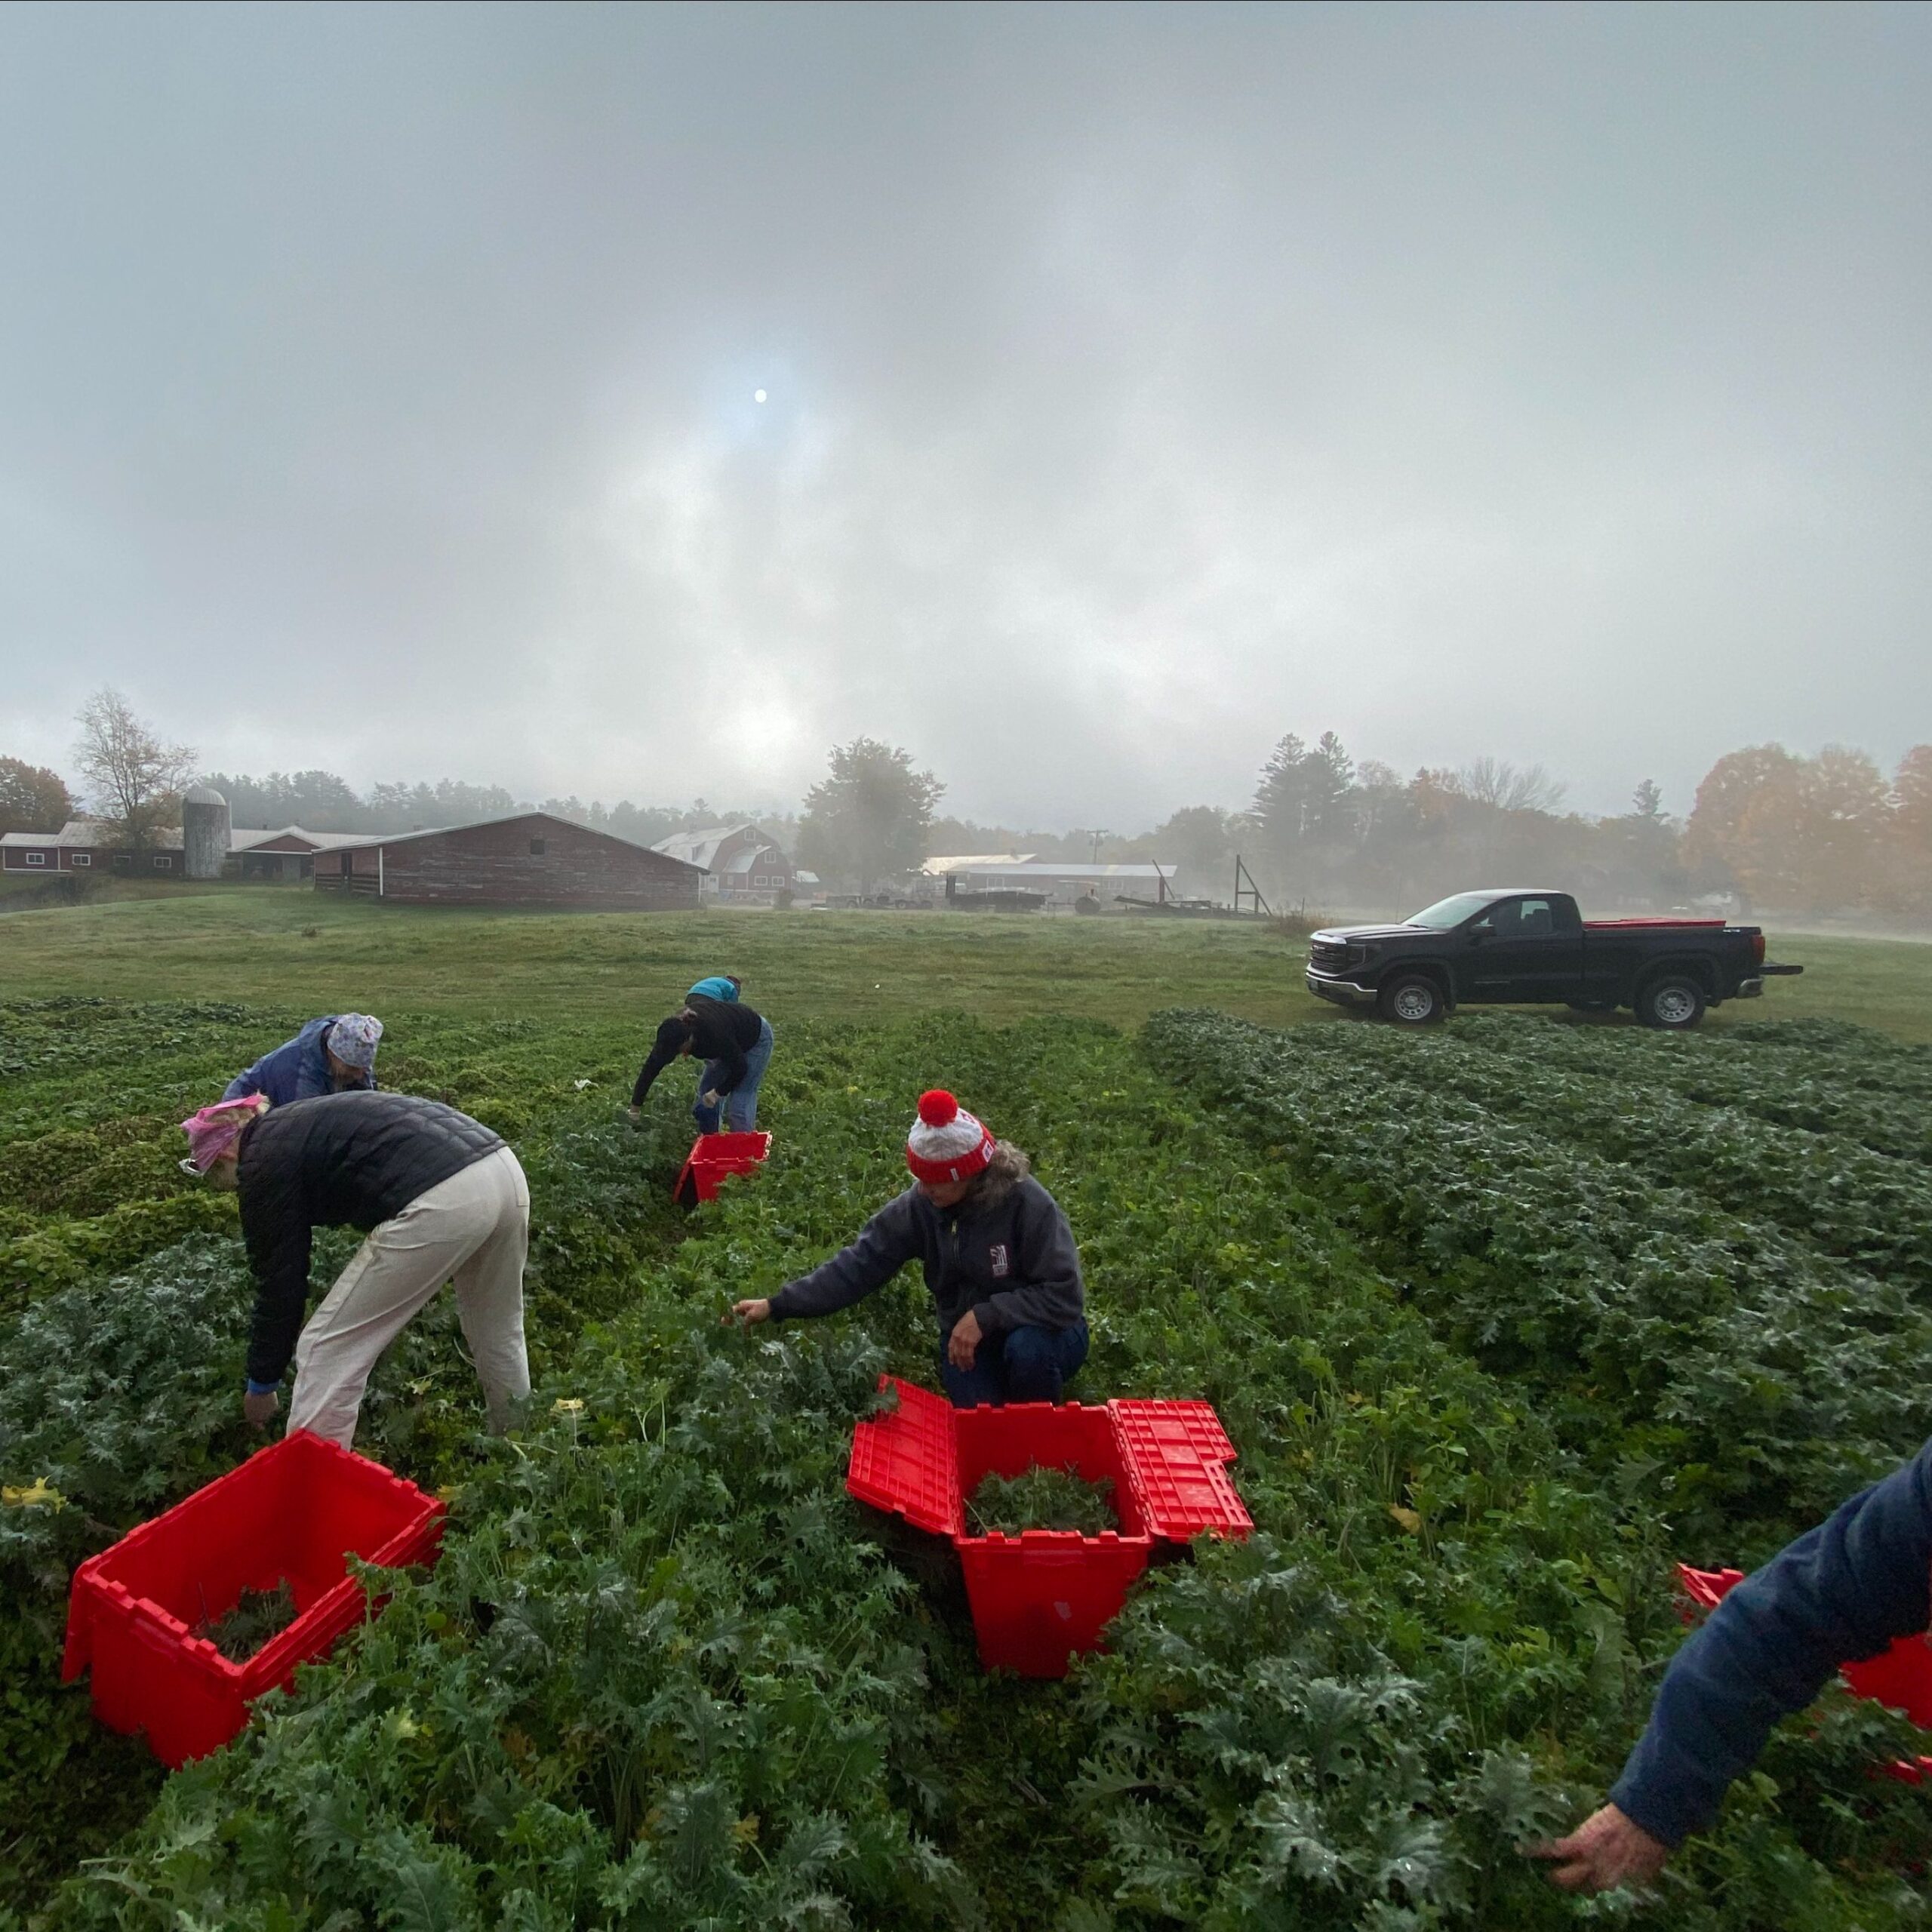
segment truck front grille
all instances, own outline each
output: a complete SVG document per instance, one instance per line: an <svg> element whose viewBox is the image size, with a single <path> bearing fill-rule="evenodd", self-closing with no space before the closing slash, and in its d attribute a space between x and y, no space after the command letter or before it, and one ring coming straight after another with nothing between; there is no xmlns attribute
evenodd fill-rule
<svg viewBox="0 0 1932 1932"><path fill-rule="evenodd" d="M1310 964L1315 969L1327 971L1337 971L1348 964L1349 949L1346 944L1331 942L1316 942L1310 944Z"/></svg>

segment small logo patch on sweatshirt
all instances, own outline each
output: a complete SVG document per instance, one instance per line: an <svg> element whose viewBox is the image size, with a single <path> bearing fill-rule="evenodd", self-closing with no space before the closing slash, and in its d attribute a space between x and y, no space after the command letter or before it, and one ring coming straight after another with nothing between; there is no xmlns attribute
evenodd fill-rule
<svg viewBox="0 0 1932 1932"><path fill-rule="evenodd" d="M990 1251L991 1274L996 1278L1004 1278L1010 1272L1008 1247L1004 1244L992 1244Z"/></svg>

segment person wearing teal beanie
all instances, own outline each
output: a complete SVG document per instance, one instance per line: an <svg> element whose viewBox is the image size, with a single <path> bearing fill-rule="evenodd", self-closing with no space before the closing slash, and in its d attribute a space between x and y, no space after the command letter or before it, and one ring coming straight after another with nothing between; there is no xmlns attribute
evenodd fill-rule
<svg viewBox="0 0 1932 1932"><path fill-rule="evenodd" d="M728 1003L735 1003L738 1000L742 982L734 976L715 975L700 979L688 989L687 997L702 996Z"/></svg>

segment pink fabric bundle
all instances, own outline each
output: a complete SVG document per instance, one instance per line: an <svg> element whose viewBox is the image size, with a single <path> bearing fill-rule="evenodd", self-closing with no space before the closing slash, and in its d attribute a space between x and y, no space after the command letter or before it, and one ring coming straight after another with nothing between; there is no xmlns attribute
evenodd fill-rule
<svg viewBox="0 0 1932 1932"><path fill-rule="evenodd" d="M233 1149L244 1128L270 1104L264 1096L255 1094L232 1100L223 1100L205 1107L180 1125L189 1140L191 1163L198 1172L205 1174L211 1165Z"/></svg>

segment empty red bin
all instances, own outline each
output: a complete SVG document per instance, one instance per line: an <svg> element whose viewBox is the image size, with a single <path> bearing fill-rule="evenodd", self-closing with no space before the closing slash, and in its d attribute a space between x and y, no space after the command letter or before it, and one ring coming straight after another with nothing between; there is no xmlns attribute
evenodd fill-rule
<svg viewBox="0 0 1932 1932"><path fill-rule="evenodd" d="M1244 1537L1253 1524L1226 1472L1235 1453L1208 1403L1118 1400L1100 1407L1026 1404L960 1411L930 1391L882 1377L898 1394L897 1411L857 1425L847 1482L851 1494L923 1531L949 1537L959 1553L983 1665L1041 1678L1064 1676L1071 1654L1094 1651L1159 1543L1184 1543L1202 1532ZM1092 1537L1065 1531L1029 1530L1017 1537L967 1534L964 1500L986 1474L1014 1477L1032 1466L1072 1466L1087 1481L1111 1481L1121 1529Z"/></svg>
<svg viewBox="0 0 1932 1932"><path fill-rule="evenodd" d="M1901 1712L1915 1725L1932 1730L1932 1644L1926 1635L1915 1634L1896 1641L1887 1651L1866 1661L1842 1663L1840 1673L1854 1695ZM1681 1585L1694 1605L1709 1611L1744 1579L1745 1572L1734 1569L1704 1572L1681 1564L1678 1567ZM1881 1767L1890 1774L1916 1783L1932 1775L1932 1756L1921 1756L1915 1761L1902 1761Z"/></svg>
<svg viewBox="0 0 1932 1932"><path fill-rule="evenodd" d="M714 1198L728 1176L754 1171L768 1155L772 1136L764 1132L722 1132L700 1135L696 1139L674 1189L674 1198L689 1206Z"/></svg>
<svg viewBox="0 0 1932 1932"><path fill-rule="evenodd" d="M245 1727L249 1703L271 1688L289 1685L298 1665L319 1659L366 1613L363 1586L347 1574L349 1555L392 1567L435 1559L446 1506L376 1464L305 1431L291 1434L78 1567L72 1580L62 1676L69 1681L91 1666L94 1712L118 1732L145 1732L156 1755L172 1768L220 1747ZM229 1661L194 1628L232 1610L245 1589L272 1589L287 1579L298 1607L297 1619L242 1664Z"/></svg>

